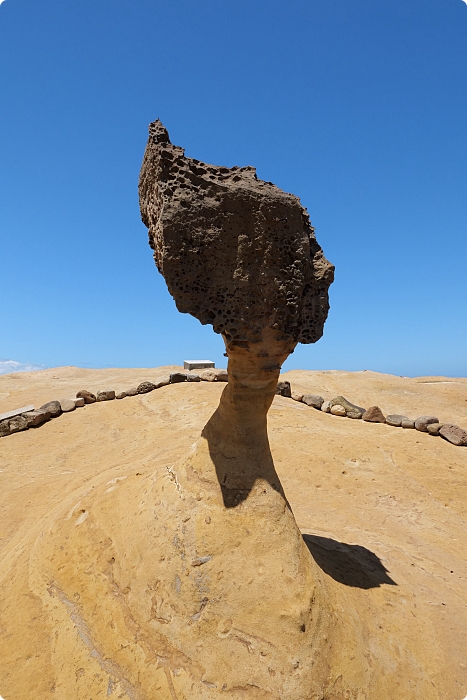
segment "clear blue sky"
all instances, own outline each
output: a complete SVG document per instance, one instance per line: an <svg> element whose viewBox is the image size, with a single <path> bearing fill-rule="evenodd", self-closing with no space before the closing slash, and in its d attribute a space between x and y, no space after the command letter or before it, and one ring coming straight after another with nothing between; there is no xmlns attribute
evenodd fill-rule
<svg viewBox="0 0 467 700"><path fill-rule="evenodd" d="M151 366L207 357L224 366L222 339L190 317L178 313L153 262L138 207L137 181L150 121L161 117L175 144L185 147L188 156L220 165L255 165L260 177L302 197L326 255L336 266L336 280L331 289L331 309L322 340L313 346L299 346L285 368L373 370L405 375L467 375L467 5L461 0L169 0L41 0L5 0L0 7L0 359L50 366Z"/></svg>

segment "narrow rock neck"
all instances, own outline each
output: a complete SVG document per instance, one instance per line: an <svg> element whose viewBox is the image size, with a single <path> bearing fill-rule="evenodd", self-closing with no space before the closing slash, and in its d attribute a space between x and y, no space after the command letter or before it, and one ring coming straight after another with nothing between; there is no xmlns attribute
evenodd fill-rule
<svg viewBox="0 0 467 700"><path fill-rule="evenodd" d="M271 455L267 431L267 413L274 398L281 365L294 347L293 343L275 340L271 338L253 346L245 347L227 346L229 361L228 365L229 381L224 390L217 409L203 430L202 436L207 442L211 459L215 466L218 481L222 491L224 503L227 507L236 506L247 498L253 488L272 489L285 497Z"/></svg>

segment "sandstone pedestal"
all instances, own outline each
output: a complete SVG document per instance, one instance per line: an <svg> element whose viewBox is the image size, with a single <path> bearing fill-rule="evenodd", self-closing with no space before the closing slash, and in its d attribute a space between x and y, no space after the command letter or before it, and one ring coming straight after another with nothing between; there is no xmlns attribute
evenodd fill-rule
<svg viewBox="0 0 467 700"><path fill-rule="evenodd" d="M73 508L57 517L49 532L37 542L33 570L35 592L41 599L54 634L50 662L55 669L63 697L87 698L78 688L97 693L103 670L111 680L105 692L111 697L201 700L252 698L299 700L346 697L345 692L358 693L367 669L357 654L349 657L348 648L357 646L354 621L345 610L335 616L337 605L332 591L326 589L295 522L273 464L267 434L266 415L275 394L278 372L268 364L280 365L291 347L269 333L255 354L245 349L229 349L229 379L218 407L189 454L158 478L130 475L117 489L115 484L98 484ZM78 666L82 672L77 685L69 670ZM331 687L334 694L322 695Z"/></svg>

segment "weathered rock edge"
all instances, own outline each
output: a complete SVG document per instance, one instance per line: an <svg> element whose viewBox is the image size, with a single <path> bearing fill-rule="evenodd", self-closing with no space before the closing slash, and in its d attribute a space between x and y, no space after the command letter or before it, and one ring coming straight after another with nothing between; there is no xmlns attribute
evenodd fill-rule
<svg viewBox="0 0 467 700"><path fill-rule="evenodd" d="M149 126L149 137L140 174L139 193L142 219L149 231L149 241L157 267L164 277L179 311L193 315L204 324L212 324L215 332L222 333L229 342L260 342L262 328L268 326L296 342L313 343L321 337L329 308L328 289L333 280L334 268L326 259L316 240L308 214L297 197L281 190L272 183L259 180L254 167L219 167L186 157L183 148L173 145L164 126L158 119Z"/></svg>

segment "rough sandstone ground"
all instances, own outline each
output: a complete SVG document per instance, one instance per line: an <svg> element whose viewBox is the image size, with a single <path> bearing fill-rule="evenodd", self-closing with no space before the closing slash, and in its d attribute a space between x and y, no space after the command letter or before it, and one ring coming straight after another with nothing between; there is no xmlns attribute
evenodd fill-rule
<svg viewBox="0 0 467 700"><path fill-rule="evenodd" d="M174 490L173 467L187 452L218 403L224 385L201 382L168 386L146 395L86 406L41 427L0 440L1 520L0 653L0 694L6 698L129 698L168 700L196 697L181 691L190 659L175 656L161 644L158 657L151 654L141 630L132 578L137 579L148 553L135 548L132 523L158 485ZM270 441L276 468L296 519L313 554L338 622L341 615L348 633L342 639L341 671L348 674L355 656L367 659L368 689L348 697L462 700L467 693L467 588L466 519L467 451L424 433L337 418L277 395L268 415ZM282 376L297 391L331 398L341 393L361 407L378 403L386 414L401 412L411 417L429 413L462 426L467 425L467 381L438 378L407 379L372 373L290 372ZM69 368L0 377L0 404L2 411L28 403L40 404L86 387L92 390L129 387L180 369L175 367L146 370L84 370ZM246 659L262 657L266 671L275 650L262 646L261 635L252 636L233 611L204 650L205 668L192 670L208 690L216 671L208 666L222 642L244 646ZM248 590L248 581L262 576L263 552L248 550L248 535L241 542L232 538L229 559L238 551L239 576L225 583L228 591ZM64 593L56 580L48 579L46 561L56 557L71 561L69 581L65 576L63 586L92 579L93 600L82 600L86 586ZM202 556L189 562L187 579L210 588L209 566ZM152 581L153 615L163 621L170 613L170 601L158 599L157 580ZM198 525L211 545L216 523L207 514ZM208 603L193 611L193 625L210 613ZM81 611L97 610L111 625L99 629L99 621ZM59 522L62 551L56 551L51 533ZM240 686L226 697L240 698L252 690ZM243 670L235 666L220 673L240 678ZM275 581L264 580L264 590L273 595ZM99 533L112 524L112 542ZM93 568L98 558L104 575L97 577ZM347 697L329 690L327 700ZM269 621L258 616L257 624L267 629ZM118 581L126 565L128 581ZM143 689L149 678L154 695ZM121 522L114 520L115 508L121 513Z"/></svg>

